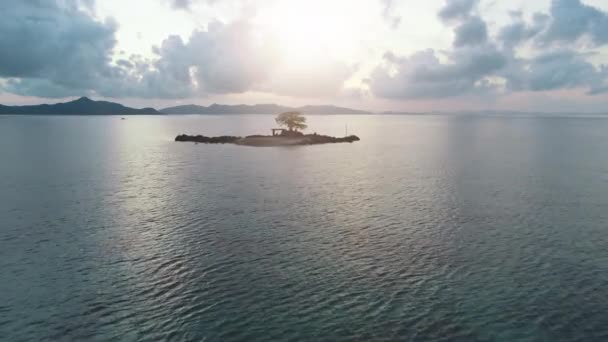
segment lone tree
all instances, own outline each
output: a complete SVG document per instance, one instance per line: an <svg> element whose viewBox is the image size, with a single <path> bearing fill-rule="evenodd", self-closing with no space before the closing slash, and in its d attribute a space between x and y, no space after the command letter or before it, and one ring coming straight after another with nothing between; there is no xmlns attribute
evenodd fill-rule
<svg viewBox="0 0 608 342"><path fill-rule="evenodd" d="M301 112L286 112L278 115L275 120L278 125L288 127L289 131L294 131L303 130L307 128L306 121L306 117L302 116Z"/></svg>

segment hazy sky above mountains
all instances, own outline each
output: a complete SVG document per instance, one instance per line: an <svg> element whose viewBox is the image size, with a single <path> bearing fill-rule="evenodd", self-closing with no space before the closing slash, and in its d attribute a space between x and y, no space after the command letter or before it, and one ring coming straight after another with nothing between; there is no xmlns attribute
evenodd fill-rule
<svg viewBox="0 0 608 342"><path fill-rule="evenodd" d="M5 0L0 3L0 103L10 104L56 102L83 95L113 100L136 106L165 106L189 103L279 103L289 105L330 103L373 110L403 110L408 111L486 109L508 109L534 111L608 111L608 2L604 0L544 0L540 1L452 0L265 0Z"/></svg>

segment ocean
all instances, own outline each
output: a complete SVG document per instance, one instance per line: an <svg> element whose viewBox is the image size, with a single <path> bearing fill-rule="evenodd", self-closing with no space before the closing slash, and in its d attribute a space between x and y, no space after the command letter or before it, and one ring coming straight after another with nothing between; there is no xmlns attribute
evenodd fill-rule
<svg viewBox="0 0 608 342"><path fill-rule="evenodd" d="M254 147L173 142L177 134L230 135L268 134L275 123L271 115L180 116L56 116L0 116L0 340L11 341L441 341L608 341L608 116L411 115L309 116L309 132L339 136L356 133L362 140L355 143L289 147Z"/></svg>

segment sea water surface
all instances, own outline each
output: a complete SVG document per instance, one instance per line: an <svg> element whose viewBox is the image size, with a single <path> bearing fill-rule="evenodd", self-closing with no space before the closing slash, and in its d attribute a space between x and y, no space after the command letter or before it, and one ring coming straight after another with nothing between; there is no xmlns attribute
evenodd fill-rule
<svg viewBox="0 0 608 342"><path fill-rule="evenodd" d="M173 142L176 134L242 135L268 132L275 125L270 115L229 116L128 116L125 121L115 116L0 116L0 341L353 341L608 341L608 117L576 116L309 116L310 132L335 135L356 134L363 140L352 144L262 148Z"/></svg>

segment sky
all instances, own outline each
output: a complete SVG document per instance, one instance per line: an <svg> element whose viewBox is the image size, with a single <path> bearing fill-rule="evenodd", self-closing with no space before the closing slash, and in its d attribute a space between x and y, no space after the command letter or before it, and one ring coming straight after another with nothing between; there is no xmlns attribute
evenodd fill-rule
<svg viewBox="0 0 608 342"><path fill-rule="evenodd" d="M608 112L608 0L266 0L2 0L0 7L0 104L26 104L60 102L83 96L114 101L137 107L152 106L159 108L190 103L205 105L216 103L234 104L277 103L285 105L332 104L376 111L444 111L501 110L556 112Z"/></svg>

